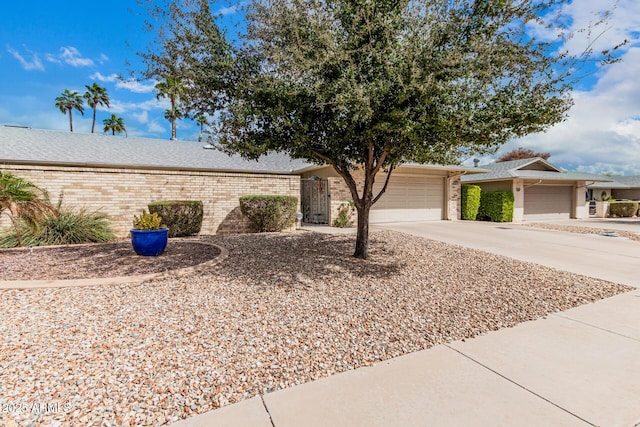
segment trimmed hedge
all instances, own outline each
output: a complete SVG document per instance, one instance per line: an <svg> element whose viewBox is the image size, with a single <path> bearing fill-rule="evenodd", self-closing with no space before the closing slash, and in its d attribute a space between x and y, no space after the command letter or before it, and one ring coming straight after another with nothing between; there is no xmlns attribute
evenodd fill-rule
<svg viewBox="0 0 640 427"><path fill-rule="evenodd" d="M631 217L635 216L638 212L639 205L638 202L628 201L630 202L610 202L609 209L609 215L612 217Z"/></svg>
<svg viewBox="0 0 640 427"><path fill-rule="evenodd" d="M202 201L159 201L148 204L149 213L156 213L161 217L164 225L169 228L169 238L193 235L199 233L201 229L203 218L203 205Z"/></svg>
<svg viewBox="0 0 640 427"><path fill-rule="evenodd" d="M298 204L298 200L295 196L273 195L249 195L240 197L240 207L241 211L256 227L259 232L276 232L292 226L296 220L296 213Z"/></svg>
<svg viewBox="0 0 640 427"><path fill-rule="evenodd" d="M496 222L510 222L513 220L514 204L514 197L512 192L508 191L489 191L481 193L480 204L478 215L478 219Z"/></svg>
<svg viewBox="0 0 640 427"><path fill-rule="evenodd" d="M463 185L461 188L461 218L464 220L476 220L477 217L481 199L481 187L476 185Z"/></svg>

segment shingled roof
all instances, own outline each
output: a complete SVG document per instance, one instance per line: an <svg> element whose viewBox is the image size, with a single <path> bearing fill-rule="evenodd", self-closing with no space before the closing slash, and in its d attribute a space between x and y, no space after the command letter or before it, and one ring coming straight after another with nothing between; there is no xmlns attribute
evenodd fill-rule
<svg viewBox="0 0 640 427"><path fill-rule="evenodd" d="M612 181L609 178L594 174L575 172L567 172L545 160L539 157L534 158L524 159L503 162L498 162L480 166L490 172L474 175L466 175L462 177L462 181L466 183L494 181L501 181L515 179L530 179L545 180L568 181Z"/></svg>
<svg viewBox="0 0 640 427"><path fill-rule="evenodd" d="M174 141L134 137L129 137L76 133L9 126L0 126L0 163L50 165L137 168L262 173L294 174L313 165L301 160L293 160L285 154L276 153L261 157L258 161L248 161L237 155L230 156L216 149L204 148L208 145L200 142Z"/></svg>
<svg viewBox="0 0 640 427"><path fill-rule="evenodd" d="M612 182L599 182L588 186L589 188L596 189L633 189L640 188L640 175L634 176L614 176L610 177Z"/></svg>

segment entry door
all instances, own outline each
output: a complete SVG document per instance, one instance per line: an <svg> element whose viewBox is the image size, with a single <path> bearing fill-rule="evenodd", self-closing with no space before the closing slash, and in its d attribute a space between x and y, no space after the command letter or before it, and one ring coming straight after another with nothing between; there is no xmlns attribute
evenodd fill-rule
<svg viewBox="0 0 640 427"><path fill-rule="evenodd" d="M328 180L324 179L301 179L301 205L304 223L321 224L328 224L330 220L329 199L329 193Z"/></svg>

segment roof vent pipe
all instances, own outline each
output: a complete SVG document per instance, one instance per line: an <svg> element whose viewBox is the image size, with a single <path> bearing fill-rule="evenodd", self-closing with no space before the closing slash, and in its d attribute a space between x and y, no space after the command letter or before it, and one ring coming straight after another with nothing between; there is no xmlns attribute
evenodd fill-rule
<svg viewBox="0 0 640 427"><path fill-rule="evenodd" d="M474 165L474 167L478 168L478 167L480 160L481 159L475 158L473 159Z"/></svg>

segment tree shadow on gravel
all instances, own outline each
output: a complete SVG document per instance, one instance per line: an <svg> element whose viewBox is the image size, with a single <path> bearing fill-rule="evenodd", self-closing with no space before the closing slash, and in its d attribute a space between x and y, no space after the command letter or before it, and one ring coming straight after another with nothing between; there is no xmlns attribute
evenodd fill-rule
<svg viewBox="0 0 640 427"><path fill-rule="evenodd" d="M372 236L370 240L370 257L366 260L357 259L352 256L355 245L355 235L333 235L305 232L296 233L269 233L221 236L211 236L211 241L229 250L229 258L215 268L227 271L232 276L244 279L251 283L267 286L314 287L330 282L346 282L352 277L367 278L373 281L398 274L405 264L396 260L394 249L385 247L386 243L383 238Z"/></svg>
<svg viewBox="0 0 640 427"><path fill-rule="evenodd" d="M221 253L217 247L194 242L170 239L163 254L156 257L137 256L129 241L103 244L75 245L56 247L41 247L30 249L6 250L0 254L0 280L23 280L80 279L127 276L165 272L198 265L216 258Z"/></svg>

